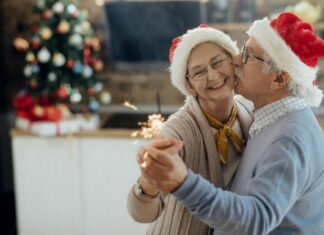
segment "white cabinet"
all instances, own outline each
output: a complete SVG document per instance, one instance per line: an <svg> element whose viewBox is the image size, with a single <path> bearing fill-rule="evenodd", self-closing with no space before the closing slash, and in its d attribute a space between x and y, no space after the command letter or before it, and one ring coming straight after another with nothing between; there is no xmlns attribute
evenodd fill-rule
<svg viewBox="0 0 324 235"><path fill-rule="evenodd" d="M148 225L135 223L127 213L126 200L128 191L139 175L139 171L135 159L136 149L131 138L125 137L115 137L111 135L81 134L71 137L64 137L46 138L33 136L14 131L12 135L14 162L14 171L18 229L19 235L101 235L145 234Z"/></svg>

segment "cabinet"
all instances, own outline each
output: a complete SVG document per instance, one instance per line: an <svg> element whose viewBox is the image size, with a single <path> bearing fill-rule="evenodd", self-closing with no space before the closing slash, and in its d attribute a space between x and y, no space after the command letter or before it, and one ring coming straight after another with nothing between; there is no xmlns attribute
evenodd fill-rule
<svg viewBox="0 0 324 235"><path fill-rule="evenodd" d="M33 136L16 131L12 133L15 191L16 191L17 221L19 235L98 235L145 234L148 225L136 223L128 214L126 206L126 200L128 191L139 175L139 171L135 158L136 148L133 144L134 139L128 138L130 131L122 130L114 132L102 131L95 133L81 133L72 137L63 137L45 138Z"/></svg>

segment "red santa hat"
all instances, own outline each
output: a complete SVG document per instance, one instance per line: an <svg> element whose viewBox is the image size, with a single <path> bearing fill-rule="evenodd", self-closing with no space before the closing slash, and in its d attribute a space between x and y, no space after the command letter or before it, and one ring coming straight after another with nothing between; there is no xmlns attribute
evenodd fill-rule
<svg viewBox="0 0 324 235"><path fill-rule="evenodd" d="M181 91L184 95L188 96L192 96L185 77L187 72L187 63L191 50L197 46L202 43L209 42L214 43L223 48L227 51L233 56L239 53L236 43L226 34L218 30L209 27L208 25L202 24L196 28L189 30L183 35L173 39L172 44L170 48L169 57L171 64L169 70L171 74L171 81L173 85Z"/></svg>
<svg viewBox="0 0 324 235"><path fill-rule="evenodd" d="M316 78L318 58L324 56L324 41L316 35L312 27L309 23L303 21L295 15L289 12L285 12L280 14L274 19L270 21L266 18L255 21L247 32L249 36L255 38L258 43L271 58L272 60L279 69L289 73L292 79L289 84L294 88L295 95L302 98L311 106L319 106L322 100L323 95L321 90L315 85Z"/></svg>

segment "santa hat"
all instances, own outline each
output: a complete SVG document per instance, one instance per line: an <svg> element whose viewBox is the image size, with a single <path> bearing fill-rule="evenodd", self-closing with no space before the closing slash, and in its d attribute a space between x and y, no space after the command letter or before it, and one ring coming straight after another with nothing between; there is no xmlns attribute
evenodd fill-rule
<svg viewBox="0 0 324 235"><path fill-rule="evenodd" d="M309 23L303 21L293 14L288 12L284 12L270 22L268 18L255 21L247 32L249 36L255 38L258 43L271 58L272 60L279 69L288 73L292 79L289 85L297 85L294 92L297 96L302 98L311 106L319 106L323 96L322 91L315 85L316 75L318 68L317 66L318 58L324 56L324 41L315 34L313 28Z"/></svg>
<svg viewBox="0 0 324 235"><path fill-rule="evenodd" d="M174 39L170 48L169 57L171 64L169 69L171 74L171 81L173 85L181 91L184 95L188 96L192 96L185 77L187 70L187 61L192 50L192 49L202 43L209 42L214 43L223 48L233 56L239 53L236 43L229 36L222 32L213 28L208 27L208 25L202 24L196 28L189 30L183 35Z"/></svg>

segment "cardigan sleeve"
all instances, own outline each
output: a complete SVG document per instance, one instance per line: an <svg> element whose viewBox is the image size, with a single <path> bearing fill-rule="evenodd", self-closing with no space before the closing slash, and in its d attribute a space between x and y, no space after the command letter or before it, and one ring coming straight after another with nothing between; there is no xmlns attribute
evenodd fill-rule
<svg viewBox="0 0 324 235"><path fill-rule="evenodd" d="M153 199L145 198L137 196L134 191L134 184L128 193L127 202L127 208L130 215L134 220L140 223L151 223L155 221L159 217L163 210L165 206L164 199L168 194L163 192L160 192L158 197ZM165 123L161 133L163 136L182 140L181 133L177 132L177 128L174 128L176 120L174 118L173 120L169 120ZM184 152L182 149L179 154L183 160Z"/></svg>
<svg viewBox="0 0 324 235"><path fill-rule="evenodd" d="M308 166L307 167L306 154L301 145L298 141L287 138L281 139L273 143L258 164L254 177L247 182L244 195L239 195L235 193L225 191L215 187L200 176L191 172L189 174L185 181L173 194L180 202L190 210L192 214L198 217L208 225L227 234L254 235L267 234L280 224L286 214L298 198L305 184Z"/></svg>

